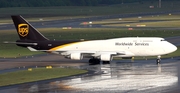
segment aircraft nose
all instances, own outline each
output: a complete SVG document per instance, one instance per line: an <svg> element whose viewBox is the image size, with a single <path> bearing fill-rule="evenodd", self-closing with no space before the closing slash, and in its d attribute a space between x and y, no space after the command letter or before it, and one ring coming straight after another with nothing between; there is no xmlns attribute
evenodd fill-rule
<svg viewBox="0 0 180 93"><path fill-rule="evenodd" d="M173 44L174 48L173 47L174 50L172 51L176 51L177 49L178 48L174 45Z"/></svg>
<svg viewBox="0 0 180 93"><path fill-rule="evenodd" d="M171 44L171 46L169 48L171 52L173 52L177 50L177 47L175 45Z"/></svg>

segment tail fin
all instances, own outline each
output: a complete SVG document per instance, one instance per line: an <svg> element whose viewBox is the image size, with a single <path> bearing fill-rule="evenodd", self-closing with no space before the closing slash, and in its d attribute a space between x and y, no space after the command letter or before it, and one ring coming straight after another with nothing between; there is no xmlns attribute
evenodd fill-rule
<svg viewBox="0 0 180 93"><path fill-rule="evenodd" d="M36 41L40 41L49 40L44 36L37 30L29 23L21 16L17 15L18 16L11 16L15 26L20 39L23 40L29 40Z"/></svg>

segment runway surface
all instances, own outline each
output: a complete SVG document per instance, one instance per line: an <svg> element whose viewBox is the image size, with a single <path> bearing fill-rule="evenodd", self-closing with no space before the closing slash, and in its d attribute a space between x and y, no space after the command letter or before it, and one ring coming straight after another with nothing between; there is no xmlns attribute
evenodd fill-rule
<svg viewBox="0 0 180 93"><path fill-rule="evenodd" d="M64 60L59 60L56 55L47 55L51 57L57 57L55 58L52 63L49 59L45 62L38 62L28 59L24 60L21 64L17 61L22 59L20 58L15 59L15 61L11 62L12 60L8 59L3 62L0 62L1 63L8 64L8 63L12 64L17 67L13 69L19 69L18 67L22 67L21 69L28 69L26 68L27 67L23 68L25 66L30 66L35 63L38 66L42 66L51 64L55 67L62 66L70 66L75 68L86 69L95 71L95 73L93 74L87 74L79 76L76 76L45 81L29 83L18 85L4 87L0 87L0 93L55 93L93 93L97 92L102 93L158 93L171 93L172 91L177 92L175 91L179 89L179 86L180 82L178 81L180 76L180 70L179 66L180 66L179 62L180 58L179 57L171 59L164 59L162 60L162 64L158 65L156 64L155 60L134 60L136 61L129 60L112 61L111 64L103 65L102 64L98 65L88 65L86 61L87 60L77 62L69 61L65 59ZM32 59L41 60L42 56L36 56ZM44 55L44 58L48 56Z"/></svg>

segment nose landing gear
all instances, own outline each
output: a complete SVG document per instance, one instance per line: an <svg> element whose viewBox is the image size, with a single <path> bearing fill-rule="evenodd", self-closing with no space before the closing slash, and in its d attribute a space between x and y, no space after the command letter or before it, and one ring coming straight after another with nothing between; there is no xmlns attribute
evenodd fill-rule
<svg viewBox="0 0 180 93"><path fill-rule="evenodd" d="M101 60L97 58L92 58L90 59L89 60L89 64L92 65L100 64ZM110 61L102 61L102 64L110 64Z"/></svg>
<svg viewBox="0 0 180 93"><path fill-rule="evenodd" d="M160 64L161 60L161 56L157 56L156 62L158 63L156 64Z"/></svg>

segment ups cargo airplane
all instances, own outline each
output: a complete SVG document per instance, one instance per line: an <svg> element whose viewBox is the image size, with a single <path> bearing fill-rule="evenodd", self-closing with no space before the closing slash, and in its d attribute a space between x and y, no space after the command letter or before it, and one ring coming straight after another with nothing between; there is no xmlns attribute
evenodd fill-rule
<svg viewBox="0 0 180 93"><path fill-rule="evenodd" d="M137 56L157 56L157 63L160 63L161 59L160 59L162 54L163 55L171 53L177 50L176 46L170 43L163 38L155 37L134 37L118 38L102 40L92 40L88 41L72 40L66 40L54 41L50 40L44 36L29 23L21 16L17 15L18 16L11 16L20 39L15 42L18 46L25 47L32 51L41 51L51 53L59 54L66 57L67 58L75 60L80 60L84 58L90 58L89 63L93 64L100 63L100 61L108 63L115 57L129 58Z"/></svg>

